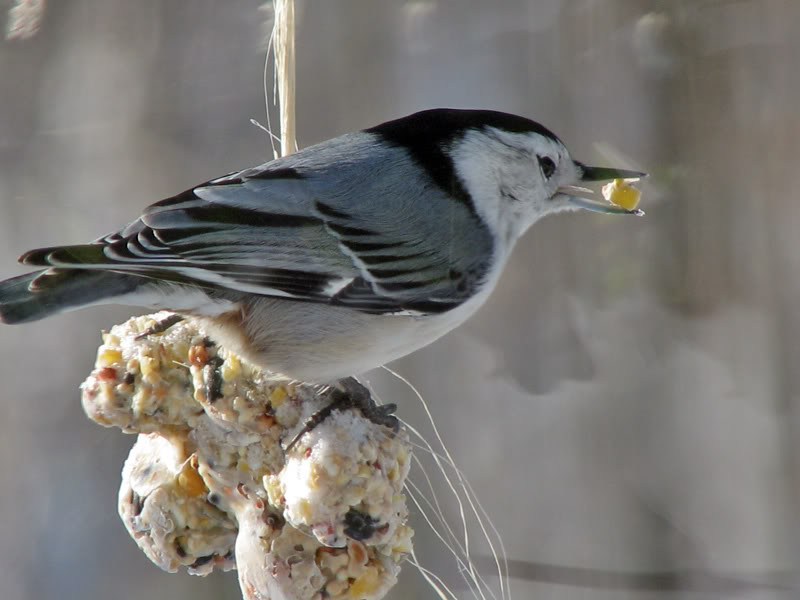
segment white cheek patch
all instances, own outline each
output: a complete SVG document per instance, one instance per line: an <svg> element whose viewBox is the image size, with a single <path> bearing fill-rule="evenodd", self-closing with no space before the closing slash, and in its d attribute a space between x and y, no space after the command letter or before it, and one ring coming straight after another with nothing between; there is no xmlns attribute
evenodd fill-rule
<svg viewBox="0 0 800 600"><path fill-rule="evenodd" d="M518 134L492 129L489 133L477 130L470 131L450 149L450 153L457 173L473 199L476 211L481 217L505 243L507 252L522 233L541 217L554 210L549 198L553 192L544 180L537 161L537 151L556 158L560 157L560 149L556 142L539 136L533 138L526 134Z"/></svg>
<svg viewBox="0 0 800 600"><path fill-rule="evenodd" d="M456 144L450 150L450 156L453 161L456 172L473 200L476 212L495 232L498 228L501 217L500 210L501 201L499 176L501 165L497 152L488 150L487 146L492 145L502 148L502 144L476 131L470 131Z"/></svg>

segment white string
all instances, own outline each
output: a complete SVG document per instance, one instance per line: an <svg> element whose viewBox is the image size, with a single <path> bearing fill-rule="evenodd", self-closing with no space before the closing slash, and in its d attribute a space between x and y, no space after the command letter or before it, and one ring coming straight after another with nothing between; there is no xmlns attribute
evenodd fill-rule
<svg viewBox="0 0 800 600"><path fill-rule="evenodd" d="M408 386L420 402L427 415L437 440L444 454L442 455L434 451L430 444L416 429L404 422L404 426L423 443L423 446L416 445L430 454L446 481L458 504L460 517L463 527L463 544L446 522L428 474L423 468L422 470L433 496L433 505L426 499L431 508L445 529L447 536L464 556L464 560L457 559L459 566L466 568L462 575L475 593L472 582L477 586L477 593L485 600L484 587L492 597L497 598L482 576L477 571L471 558L470 541L466 517L466 511L459 492L447 472L446 464L455 474L459 487L463 492L472 513L477 522L493 556L499 578L500 596L505 600L510 600L511 594L508 579L509 574L506 554L503 541L487 512L475 494L474 490L462 471L456 465L437 428L426 402L416 387L403 376L384 366L383 369ZM434 532L452 553L453 548L433 526L424 514ZM496 538L500 553L495 547L492 537ZM488 531L484 521L488 521ZM415 504L421 509L415 498Z"/></svg>
<svg viewBox="0 0 800 600"><path fill-rule="evenodd" d="M266 131L270 138L270 144L274 159L279 158L279 153L275 145L276 140L280 143L280 137L275 135L272 131L270 112L269 92L267 83L270 57L272 52L275 34L275 21L273 17L273 25L267 45L262 79L264 96L266 120L267 126L265 127L254 119L249 120L263 130ZM273 106L275 103L275 91L273 88Z"/></svg>
<svg viewBox="0 0 800 600"><path fill-rule="evenodd" d="M414 455L413 457L415 462L425 478L433 499L433 504L428 497L423 495L423 498L436 515L442 527L444 527L449 537L462 553L464 550L449 524L444 517L444 514L439 504L437 495L426 470L419 459ZM425 450L425 447L415 444L411 444L415 447ZM412 480L410 484L417 488Z"/></svg>
<svg viewBox="0 0 800 600"><path fill-rule="evenodd" d="M461 487L465 492L466 499L489 547L497 568L502 598L510 598L510 590L506 590L507 561L501 540L500 543L503 554L503 568L501 566L498 554L486 529L480 514L476 508L472 497L474 493L471 487L466 484L466 479L461 471L457 468L454 460L443 440L434 421L427 404L421 394L414 385L401 375L384 366L383 368L408 386L417 397L425 411L438 442L444 452L447 464L453 467ZM464 508L461 498L450 479L447 475L437 454L431 450L435 462L442 472L448 485L456 498L459 506L459 511L464 529L464 550L470 569L470 576L475 580L482 579L476 572L471 558L470 543ZM414 433L429 446L428 442L414 429ZM496 532L496 528L491 524L492 530ZM490 589L490 594L495 597Z"/></svg>
<svg viewBox="0 0 800 600"><path fill-rule="evenodd" d="M446 472L446 467L452 469L458 476L461 488L472 506L472 502L469 498L471 491L465 484L466 479L464 475L452 461L434 451L428 442L416 429L404 422L404 426L421 440L426 446L415 445L431 455L448 484L459 505L462 524L466 531L467 525L465 513L461 499L461 495L452 483ZM438 509L438 519L445 525L450 537L466 559L465 571L461 573L469 587L473 589L473 581L478 589L477 593L473 590L473 594L487 600L482 590L485 588L493 599L496 600L496 596L481 574L476 570L472 560L467 538L463 544L445 521L443 510ZM473 514L480 525L492 553L497 563L497 555L481 521L481 517L476 512L473 506ZM423 467L423 473L426 477L432 495L437 506L435 490ZM498 566L498 573L502 579L503 575ZM501 595L505 597L502 584L501 586ZM416 462L421 465L420 461L415 457Z"/></svg>
<svg viewBox="0 0 800 600"><path fill-rule="evenodd" d="M485 582L476 582L466 575L470 572L468 564L461 558L460 554L463 555L463 550L457 542L458 549L451 546L434 524L422 505L420 500L417 496L418 493L430 506L430 504L425 495L409 480L407 480L406 492L421 515L431 530L455 559L458 567L459 572L474 597L479 598L485 598L481 590L481 584L485 586ZM443 515L437 514L437 519L441 520Z"/></svg>
<svg viewBox="0 0 800 600"><path fill-rule="evenodd" d="M443 600L458 600L455 595L439 576L422 566L417 559L415 551L412 548L411 555L412 559L407 559L410 564L415 567L426 580L431 587L436 591L438 596ZM445 592L450 595L449 596L445 595Z"/></svg>
<svg viewBox="0 0 800 600"><path fill-rule="evenodd" d="M507 555L502 538L493 523L490 516L483 506L473 488L463 472L455 464L445 463L451 468L459 474L459 478L463 480L463 484L467 487L467 492L471 495L481 514L488 522L494 536L498 541L502 558L502 572L498 565L498 570L502 579L509 579L509 573ZM441 524L449 530L449 534L462 552L464 551L449 525L445 520L432 484L427 472L422 464L416 456L413 457L426 479L428 486L432 493L435 505L430 507L436 512ZM432 455L436 454L433 450L428 442L411 426L404 422L404 426L411 431L425 443L425 446L411 442L412 447L418 448ZM430 501L425 497L426 502L430 505ZM510 598L510 594L504 597ZM443 456L437 455L443 459Z"/></svg>

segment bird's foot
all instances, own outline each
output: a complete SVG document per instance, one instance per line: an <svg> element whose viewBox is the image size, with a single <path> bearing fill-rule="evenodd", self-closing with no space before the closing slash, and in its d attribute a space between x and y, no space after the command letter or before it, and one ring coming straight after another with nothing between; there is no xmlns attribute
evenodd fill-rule
<svg viewBox="0 0 800 600"><path fill-rule="evenodd" d="M151 335L162 333L171 327L184 319L184 317L175 313L156 321L153 326L152 326L142 333L136 336L135 340L140 340Z"/></svg>
<svg viewBox="0 0 800 600"><path fill-rule="evenodd" d="M331 390L331 402L326 406L312 414L298 433L288 444L285 451L289 452L305 434L310 432L331 415L334 410L344 410L352 408L358 408L366 418L376 424L390 428L395 434L399 429L399 419L393 414L398 407L394 403L379 405L375 403L369 390L352 377L340 380Z"/></svg>
<svg viewBox="0 0 800 600"><path fill-rule="evenodd" d="M344 393L345 405L341 408L356 408L360 409L365 418L376 424L388 427L396 434L399 429L399 419L393 414L397 409L397 404L391 403L377 406L370 391L353 377L349 377L338 382L337 387Z"/></svg>

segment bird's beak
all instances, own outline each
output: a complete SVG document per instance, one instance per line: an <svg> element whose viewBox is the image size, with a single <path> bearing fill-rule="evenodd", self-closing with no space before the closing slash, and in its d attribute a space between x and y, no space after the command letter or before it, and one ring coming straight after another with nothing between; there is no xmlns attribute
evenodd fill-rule
<svg viewBox="0 0 800 600"><path fill-rule="evenodd" d="M565 195L571 204L578 208L609 214L631 214L640 216L645 213L638 209L627 209L609 202L591 199L579 194L593 194L592 190L584 187L568 185L558 187L557 193ZM579 182L594 182L618 179L633 181L646 177L646 173L630 170L602 167L594 167L575 161L576 169L580 175Z"/></svg>
<svg viewBox="0 0 800 600"><path fill-rule="evenodd" d="M630 170L602 167L592 167L576 161L575 164L581 173L581 182L588 182L605 181L615 179L639 179L647 177L647 173Z"/></svg>

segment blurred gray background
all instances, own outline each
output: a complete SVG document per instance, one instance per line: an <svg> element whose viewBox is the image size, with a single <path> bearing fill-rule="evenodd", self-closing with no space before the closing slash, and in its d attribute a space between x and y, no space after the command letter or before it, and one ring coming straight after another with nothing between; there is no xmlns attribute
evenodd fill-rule
<svg viewBox="0 0 800 600"><path fill-rule="evenodd" d="M492 108L527 115L554 130L580 160L649 170L640 219L581 214L546 219L522 240L494 296L471 323L394 366L417 385L428 400L443 435L504 537L509 556L528 577L511 582L516 599L797 598L800 549L800 470L799 207L796 178L800 153L800 2L789 0L336 1L298 3L297 137L303 146L424 108L443 106ZM262 74L268 14L257 0L51 0L35 37L0 42L0 277L22 273L14 258L27 248L91 240L133 219L145 205L202 181L270 159L267 137L248 120L264 120ZM89 422L80 408L78 386L92 368L100 331L129 317L129 308L109 307L63 315L43 323L0 329L0 596L5 599L238 598L235 573L202 578L162 573L140 553L115 514L119 472L133 439ZM371 378L384 399L399 402L404 419L419 425L425 420L410 392L384 374ZM415 540L421 560L457 584L454 562L420 529ZM392 598L434 598L414 570L407 567ZM0 20L13 3L0 0Z"/></svg>

